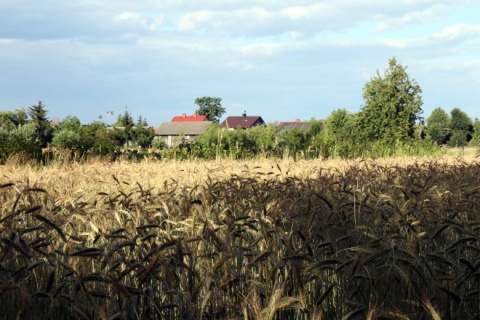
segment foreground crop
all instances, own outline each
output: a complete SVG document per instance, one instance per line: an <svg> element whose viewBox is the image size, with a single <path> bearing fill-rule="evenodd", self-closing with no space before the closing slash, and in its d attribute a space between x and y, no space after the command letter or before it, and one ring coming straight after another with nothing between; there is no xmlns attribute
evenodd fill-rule
<svg viewBox="0 0 480 320"><path fill-rule="evenodd" d="M318 168L303 176L287 174L280 165L265 169L246 167L243 172L199 180L194 183L169 179L155 186L137 181L125 181L114 175L109 177L112 184L87 199L64 201L55 190L65 186L32 184L28 181L3 182L0 188L0 315L8 318L161 319L294 319L473 319L480 316L480 249L479 245L480 169L478 163L459 162L454 165L431 160L402 166L363 162L353 163L344 168Z"/></svg>

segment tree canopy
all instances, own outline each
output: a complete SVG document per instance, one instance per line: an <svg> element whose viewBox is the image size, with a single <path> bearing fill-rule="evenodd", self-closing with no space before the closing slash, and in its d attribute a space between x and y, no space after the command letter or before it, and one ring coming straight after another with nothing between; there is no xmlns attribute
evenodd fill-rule
<svg viewBox="0 0 480 320"><path fill-rule="evenodd" d="M27 115L24 109L20 108L22 109L18 109L15 111L1 111L0 114L0 127L7 130L12 130L17 127L26 123Z"/></svg>
<svg viewBox="0 0 480 320"><path fill-rule="evenodd" d="M461 131L466 132L464 133L471 132L473 129L473 125L472 121L468 115L464 112L458 108L454 108L451 112L451 121L450 126L452 131Z"/></svg>
<svg viewBox="0 0 480 320"><path fill-rule="evenodd" d="M211 121L215 123L219 123L221 117L226 111L224 107L222 107L221 98L204 96L196 99L194 103L200 107L195 111L199 115L205 115L209 121Z"/></svg>
<svg viewBox="0 0 480 320"><path fill-rule="evenodd" d="M447 142L450 131L450 118L448 114L441 108L437 106L432 112L430 116L426 119L427 129L427 134L439 145L445 144Z"/></svg>
<svg viewBox="0 0 480 320"><path fill-rule="evenodd" d="M415 133L415 126L417 121L422 121L422 103L421 89L414 79L410 79L405 67L397 63L396 58L389 59L389 67L382 77L379 72L364 86L363 93L365 104L359 114L358 123L360 129L370 141L381 141L391 145L398 141L405 142L414 137Z"/></svg>
<svg viewBox="0 0 480 320"><path fill-rule="evenodd" d="M34 125L34 132L36 137L40 143L42 147L46 147L49 142L51 141L52 137L53 129L50 124L47 117L47 111L44 106L42 101L39 101L37 105L34 105L29 108L28 113Z"/></svg>
<svg viewBox="0 0 480 320"><path fill-rule="evenodd" d="M453 147L458 146L456 147L466 146L469 141L471 140L473 131L473 121L469 118L467 114L458 108L454 108L451 112L451 116L450 129L452 136L449 141L448 144Z"/></svg>

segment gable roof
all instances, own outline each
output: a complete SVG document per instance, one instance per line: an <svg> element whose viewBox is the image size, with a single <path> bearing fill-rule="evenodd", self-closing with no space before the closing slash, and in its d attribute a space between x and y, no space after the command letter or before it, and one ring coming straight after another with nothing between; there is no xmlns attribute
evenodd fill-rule
<svg viewBox="0 0 480 320"><path fill-rule="evenodd" d="M174 116L171 121L172 122L196 122L207 121L207 117L204 115L197 115L195 112L192 116L188 116L184 113L180 116Z"/></svg>
<svg viewBox="0 0 480 320"><path fill-rule="evenodd" d="M225 119L221 124L220 127L223 128L237 128L239 127L244 129L249 128L253 126L260 125L265 123L261 117L259 116L247 116L246 113L243 113L242 116L230 116Z"/></svg>
<svg viewBox="0 0 480 320"><path fill-rule="evenodd" d="M278 132L277 133L288 130L296 130L300 131L305 132L309 131L312 126L312 124L311 123L301 122L283 122L278 125L276 132Z"/></svg>
<svg viewBox="0 0 480 320"><path fill-rule="evenodd" d="M212 123L211 121L197 121L193 122L164 122L158 127L156 131L156 135L168 136L171 135L182 135L180 134L189 135L198 135L205 132Z"/></svg>

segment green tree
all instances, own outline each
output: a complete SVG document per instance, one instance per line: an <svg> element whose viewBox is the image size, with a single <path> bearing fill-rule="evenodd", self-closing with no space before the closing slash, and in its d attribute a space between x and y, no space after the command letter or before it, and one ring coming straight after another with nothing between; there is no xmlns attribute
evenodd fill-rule
<svg viewBox="0 0 480 320"><path fill-rule="evenodd" d="M0 112L0 129L8 130L12 130L17 127L26 123L27 115L24 109L22 108L20 109L15 110L17 111L4 111Z"/></svg>
<svg viewBox="0 0 480 320"><path fill-rule="evenodd" d="M118 146L122 146L126 145L130 141L132 141L134 137L133 134L133 128L135 125L133 118L127 109L125 109L124 113L117 116L117 119L113 126L113 131L109 132L113 142Z"/></svg>
<svg viewBox="0 0 480 320"><path fill-rule="evenodd" d="M473 130L473 125L472 121L468 115L464 112L458 108L454 108L451 112L451 123L450 127L452 131L457 130L471 133Z"/></svg>
<svg viewBox="0 0 480 320"><path fill-rule="evenodd" d="M477 118L476 117L473 123L473 128L472 139L470 142L473 146L477 147L478 152L480 152L480 120Z"/></svg>
<svg viewBox="0 0 480 320"><path fill-rule="evenodd" d="M362 146L360 136L356 129L357 125L356 120L356 115L350 113L345 109L337 109L332 112L325 122L324 129L315 137L313 145L319 149L319 153L324 157L338 157L347 158L359 156L358 153Z"/></svg>
<svg viewBox="0 0 480 320"><path fill-rule="evenodd" d="M453 147L463 147L467 145L468 144L467 140L467 136L465 132L463 131L457 130L453 130L448 142L448 146Z"/></svg>
<svg viewBox="0 0 480 320"><path fill-rule="evenodd" d="M450 132L450 117L442 108L438 107L433 110L430 116L426 119L427 127L426 133L439 145L445 144L448 140Z"/></svg>
<svg viewBox="0 0 480 320"><path fill-rule="evenodd" d="M322 121L323 120L317 120L313 118L312 119L308 121L311 125L311 127L308 133L311 138L312 138L317 135L323 130L324 125Z"/></svg>
<svg viewBox="0 0 480 320"><path fill-rule="evenodd" d="M247 130L248 134L252 137L258 149L258 153L260 153L265 156L271 155L274 150L276 138L277 123L268 123L270 124L260 126L256 126Z"/></svg>
<svg viewBox="0 0 480 320"><path fill-rule="evenodd" d="M126 108L123 114L119 114L117 117L115 124L112 126L117 127L122 127L130 129L135 125L133 118L127 108ZM141 115L140 117L140 122L141 120Z"/></svg>
<svg viewBox="0 0 480 320"><path fill-rule="evenodd" d="M66 149L76 149L80 146L81 142L81 136L79 132L77 131L72 130L68 129L65 129L61 130L56 130L53 135L52 144L54 147Z"/></svg>
<svg viewBox="0 0 480 320"><path fill-rule="evenodd" d="M73 149L79 149L81 146L81 125L80 121L77 117L69 115L62 121L57 129L53 131L52 145L58 148Z"/></svg>
<svg viewBox="0 0 480 320"><path fill-rule="evenodd" d="M451 118L450 129L452 133L452 137L455 136L455 140L448 144L451 146L465 146L471 140L473 131L473 123L470 117L464 112L458 108L454 108L451 112Z"/></svg>
<svg viewBox="0 0 480 320"><path fill-rule="evenodd" d="M77 131L82 127L80 121L76 116L68 115L60 124L57 130L70 130Z"/></svg>
<svg viewBox="0 0 480 320"><path fill-rule="evenodd" d="M51 140L52 136L53 130L47 117L47 111L44 106L42 101L39 101L37 105L34 105L29 108L28 113L31 119L31 121L34 125L34 134L40 143L42 147L46 147Z"/></svg>
<svg viewBox="0 0 480 320"><path fill-rule="evenodd" d="M132 132L133 140L134 143L139 146L145 149L151 146L153 140L155 136L155 134L154 130L150 127L144 125L143 122L139 122L134 128Z"/></svg>
<svg viewBox="0 0 480 320"><path fill-rule="evenodd" d="M225 144L224 140L224 136L225 130L221 129L218 123L213 123L215 124L210 125L208 129L203 133L196 138L194 144L195 155L201 158L210 159L214 159L222 155L222 152Z"/></svg>
<svg viewBox="0 0 480 320"><path fill-rule="evenodd" d="M295 153L297 151L308 148L307 147L306 145L308 140L307 138L307 134L304 132L300 130L296 129L291 129L293 130L288 130L286 137L286 144L289 148L291 150Z"/></svg>
<svg viewBox="0 0 480 320"><path fill-rule="evenodd" d="M88 152L93 155L101 156L105 156L113 154L116 148L111 136L112 133L106 130L108 125L100 121L94 121L84 126L83 126L80 132L81 133L80 144L80 149L85 152Z"/></svg>
<svg viewBox="0 0 480 320"><path fill-rule="evenodd" d="M415 137L415 126L417 121L422 121L421 115L422 111L421 107L423 103L421 95L422 91L420 87L414 79L410 79L405 67L397 63L396 58L389 59L389 67L385 72L383 78L377 70L377 75L370 80L364 87L363 94L365 104L359 114L358 124L359 128L370 141L381 141L389 145L393 145L398 141L405 142Z"/></svg>
<svg viewBox="0 0 480 320"><path fill-rule="evenodd" d="M221 98L211 97L204 96L196 99L194 103L200 107L195 111L199 115L205 115L209 121L211 121L215 123L219 123L221 117L226 111L224 107L222 107Z"/></svg>

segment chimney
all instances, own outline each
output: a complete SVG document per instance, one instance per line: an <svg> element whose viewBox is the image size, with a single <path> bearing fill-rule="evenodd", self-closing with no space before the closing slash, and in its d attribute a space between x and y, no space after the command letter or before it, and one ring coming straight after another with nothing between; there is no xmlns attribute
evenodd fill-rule
<svg viewBox="0 0 480 320"><path fill-rule="evenodd" d="M193 117L196 118L197 116L196 112L195 114L194 112Z"/></svg>
<svg viewBox="0 0 480 320"><path fill-rule="evenodd" d="M242 117L246 117L246 111L244 109L244 114L243 112Z"/></svg>
<svg viewBox="0 0 480 320"><path fill-rule="evenodd" d="M186 117L186 113L182 113L182 118L185 118Z"/></svg>
<svg viewBox="0 0 480 320"><path fill-rule="evenodd" d="M295 121L296 123L300 123L300 119L296 119Z"/></svg>

